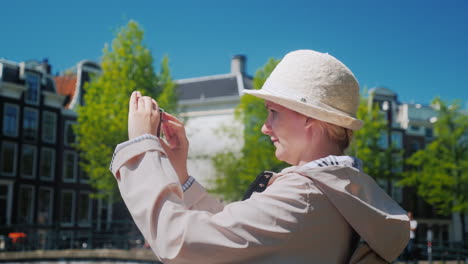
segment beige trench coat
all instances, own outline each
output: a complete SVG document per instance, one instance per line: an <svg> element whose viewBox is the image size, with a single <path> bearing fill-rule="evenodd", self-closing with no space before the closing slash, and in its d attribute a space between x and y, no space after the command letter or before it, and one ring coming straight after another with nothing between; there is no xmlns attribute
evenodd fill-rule
<svg viewBox="0 0 468 264"><path fill-rule="evenodd" d="M255 193L247 200L224 205L209 195L199 183L195 182L187 191L183 192L177 177L157 139L144 139L133 143L121 145L116 149L110 169L116 178L122 196L135 222L159 260L165 263L347 263L351 255L351 249L353 229L382 257L389 261L395 259L408 242L409 224L405 212L382 191L370 177L353 168L340 166L333 166L325 168L290 167L273 177L268 188L263 193Z"/></svg>

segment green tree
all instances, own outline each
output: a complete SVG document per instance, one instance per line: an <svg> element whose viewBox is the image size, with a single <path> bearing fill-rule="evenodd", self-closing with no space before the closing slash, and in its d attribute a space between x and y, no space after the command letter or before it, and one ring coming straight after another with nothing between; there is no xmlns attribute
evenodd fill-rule
<svg viewBox="0 0 468 264"><path fill-rule="evenodd" d="M372 97L361 96L360 103L357 114L357 118L363 121L364 124L362 128L354 133L354 137L347 152L348 155L354 156L363 161L363 168L366 173L378 181L386 183L386 192L391 195L392 185L393 181L398 180L402 176L395 168L401 168L402 164L402 159L394 159L394 157L403 155L402 151L397 150L394 142L389 146L385 148L380 144L382 137L388 136L388 121L383 113L380 109L378 104L375 104ZM361 94L366 94L366 88Z"/></svg>
<svg viewBox="0 0 468 264"><path fill-rule="evenodd" d="M158 102L159 106L163 108L166 111L170 113L176 113L178 106L177 107L178 95L176 89L176 85L171 76L170 71L169 64L169 60L168 55L164 56L161 64L161 68L159 76L158 87L160 87L162 92L158 98Z"/></svg>
<svg viewBox="0 0 468 264"><path fill-rule="evenodd" d="M434 124L436 139L423 149L416 152L407 160L408 169L404 172L404 178L400 183L406 186L412 186L416 187L418 195L424 199L441 213L447 215L453 212L459 212L463 224L465 215L468 211L468 116L460 112L460 103L455 101L452 105L448 105L439 98L435 98L433 104L438 110L437 120ZM465 238L465 229L462 223L463 230L462 237Z"/></svg>
<svg viewBox="0 0 468 264"><path fill-rule="evenodd" d="M139 90L142 94L161 99L160 106L171 110L175 109L176 100L175 85L172 81L170 75L167 56L163 59L160 78L155 73L153 67L153 58L149 49L143 43L144 32L136 22L130 20L127 25L119 30L110 47L106 44L103 50L102 65L102 73L85 86L84 105L78 108L78 121L74 128L78 141L76 148L80 151L81 160L80 164L85 173L89 176L91 185L98 191L97 196L104 198L112 197L116 191L116 182L109 170L109 165L112 159L112 155L116 145L128 139L127 131L128 103L129 97L132 91Z"/></svg>
<svg viewBox="0 0 468 264"><path fill-rule="evenodd" d="M278 171L288 165L276 159L275 154L275 149L269 138L261 133L261 128L267 116L267 112L264 105L264 100L249 95L245 95L240 98L240 103L235 110L235 118L243 124L243 139L244 144L240 152L236 152L228 150L224 152L216 154L212 159L215 168L218 173L214 181L214 186L210 191L222 195L225 200L231 201L240 199L257 174L266 170ZM254 89L260 89L267 78L280 61L270 58L263 68L257 71L253 80ZM232 128L228 128L224 131L228 131Z"/></svg>

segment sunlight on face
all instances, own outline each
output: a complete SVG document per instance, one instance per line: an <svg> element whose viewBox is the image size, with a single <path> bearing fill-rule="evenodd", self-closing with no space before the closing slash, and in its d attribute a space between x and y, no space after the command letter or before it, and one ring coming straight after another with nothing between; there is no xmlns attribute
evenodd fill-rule
<svg viewBox="0 0 468 264"><path fill-rule="evenodd" d="M275 154L278 159L292 165L297 165L299 162L304 151L308 147L305 126L306 117L303 115L280 105L267 100L265 101L265 105L268 111L268 116L262 128L262 133L268 135L276 148Z"/></svg>

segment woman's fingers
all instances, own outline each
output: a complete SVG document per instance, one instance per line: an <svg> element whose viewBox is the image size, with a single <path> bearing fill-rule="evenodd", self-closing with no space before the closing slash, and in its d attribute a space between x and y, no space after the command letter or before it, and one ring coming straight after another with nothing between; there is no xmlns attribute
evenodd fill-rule
<svg viewBox="0 0 468 264"><path fill-rule="evenodd" d="M163 123L163 126L170 130L168 131L173 134L177 135L177 137L182 138L180 137L185 137L185 129L183 124L175 122L176 121L166 119Z"/></svg>
<svg viewBox="0 0 468 264"><path fill-rule="evenodd" d="M154 100L150 97L146 96L143 97L144 103L145 111L150 111L155 110L153 104L152 100Z"/></svg>
<svg viewBox="0 0 468 264"><path fill-rule="evenodd" d="M144 99L143 97L138 97L137 104L137 110L140 112L145 110L145 106Z"/></svg>
<svg viewBox="0 0 468 264"><path fill-rule="evenodd" d="M174 116L168 113L165 113L165 120L170 120L175 122L183 126L183 123Z"/></svg>
<svg viewBox="0 0 468 264"><path fill-rule="evenodd" d="M137 99L138 101L137 92L135 91L133 92L132 92L129 103L129 112L133 112L137 111Z"/></svg>
<svg viewBox="0 0 468 264"><path fill-rule="evenodd" d="M153 110L155 110L159 109L158 103L152 98L151 98Z"/></svg>
<svg viewBox="0 0 468 264"><path fill-rule="evenodd" d="M142 96L140 92L136 91L131 94L130 99L129 106L128 129L129 139L132 139L138 136L146 134L156 135L157 133L160 117L158 110L158 106L156 101L150 97L146 96Z"/></svg>
<svg viewBox="0 0 468 264"><path fill-rule="evenodd" d="M183 125L171 120L166 119L163 123L163 130L167 141L169 145L173 148L183 147L180 145L183 144L187 141L185 133L185 129Z"/></svg>
<svg viewBox="0 0 468 264"><path fill-rule="evenodd" d="M162 125L164 134L167 141L171 148L175 148L178 147L179 143L178 136L176 132L172 127L173 125L173 121L166 120Z"/></svg>

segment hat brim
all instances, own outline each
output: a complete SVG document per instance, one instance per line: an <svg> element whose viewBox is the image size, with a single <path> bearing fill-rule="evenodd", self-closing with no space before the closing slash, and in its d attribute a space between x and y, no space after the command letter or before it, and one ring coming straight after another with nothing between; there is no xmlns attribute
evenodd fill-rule
<svg viewBox="0 0 468 264"><path fill-rule="evenodd" d="M255 96L263 99L268 100L312 118L337 125L346 128L350 129L354 131L358 130L362 127L363 123L362 121L358 119L348 115L344 114L340 111L335 111L324 108L311 102L306 103L288 98L286 98L283 96L276 95L264 89L260 90L248 90L244 89L243 93Z"/></svg>

